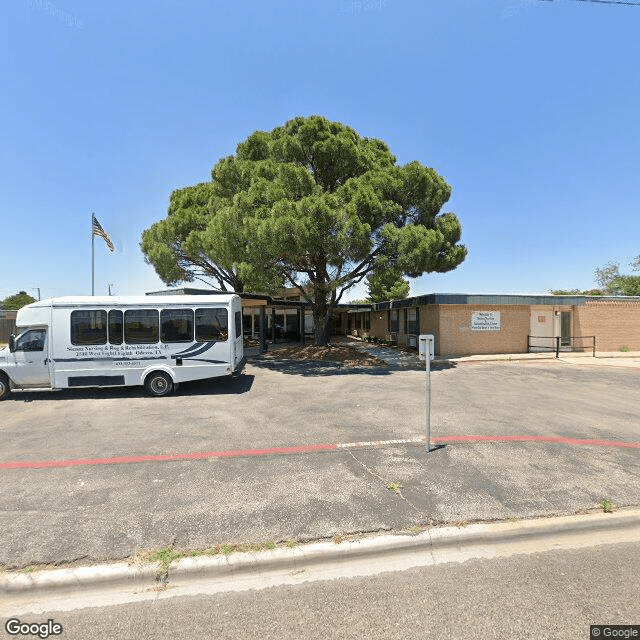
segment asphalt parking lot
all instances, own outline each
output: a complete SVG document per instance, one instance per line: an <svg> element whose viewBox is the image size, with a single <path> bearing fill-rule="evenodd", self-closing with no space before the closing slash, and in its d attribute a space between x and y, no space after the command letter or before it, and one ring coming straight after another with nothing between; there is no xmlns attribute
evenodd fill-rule
<svg viewBox="0 0 640 640"><path fill-rule="evenodd" d="M227 541L309 539L437 522L565 513L593 507L604 497L623 505L640 504L640 468L637 448L615 447L616 443L640 443L640 370L587 366L552 361L470 364L432 372L432 436L530 436L595 439L612 443L607 448L540 443L451 443L441 451L426 453L425 446L411 443L283 454L278 448L398 440L415 441L424 435L425 374L421 371L333 367L255 360L235 379L220 379L182 385L177 395L150 399L138 388L15 393L0 405L0 480L2 541L0 563L11 568L35 564L120 559L145 549L172 546L194 550ZM75 461L73 466L7 468L8 463L29 463ZM135 457L184 455L188 459L141 461ZM235 452L229 456L196 457L207 452ZM388 491L390 482L402 483L403 492Z"/></svg>
<svg viewBox="0 0 640 640"><path fill-rule="evenodd" d="M176 395L163 398L148 398L141 388L14 393L0 408L2 445L0 461L126 456L294 446L308 444L418 438L424 435L425 373L420 371L356 370L286 363L254 362L236 379L223 378L182 385ZM640 371L605 368L590 368L548 361L472 365L432 371L432 428L434 436L467 434L550 435L584 438L640 439Z"/></svg>

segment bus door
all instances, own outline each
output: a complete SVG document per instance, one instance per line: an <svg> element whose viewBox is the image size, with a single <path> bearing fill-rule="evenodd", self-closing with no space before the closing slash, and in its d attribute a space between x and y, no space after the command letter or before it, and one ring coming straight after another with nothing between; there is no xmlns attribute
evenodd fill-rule
<svg viewBox="0 0 640 640"><path fill-rule="evenodd" d="M50 361L46 328L28 329L16 339L15 349L12 354L15 365L10 374L15 384L19 386L30 387L50 387Z"/></svg>

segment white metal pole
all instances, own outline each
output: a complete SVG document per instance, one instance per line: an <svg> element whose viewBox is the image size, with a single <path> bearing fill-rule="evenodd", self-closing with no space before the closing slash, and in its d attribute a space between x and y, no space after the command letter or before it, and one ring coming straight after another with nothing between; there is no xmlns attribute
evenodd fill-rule
<svg viewBox="0 0 640 640"><path fill-rule="evenodd" d="M93 232L93 216L94 214L92 212L91 225L91 229L92 247L91 252L92 250L92 296L94 296L94 280L95 282L94 275L95 270L94 247L94 240L95 236Z"/></svg>
<svg viewBox="0 0 640 640"><path fill-rule="evenodd" d="M431 451L430 422L431 389L430 378L430 345L428 340L427 343L427 351L425 360L426 362L426 437L427 443L426 448L429 453Z"/></svg>

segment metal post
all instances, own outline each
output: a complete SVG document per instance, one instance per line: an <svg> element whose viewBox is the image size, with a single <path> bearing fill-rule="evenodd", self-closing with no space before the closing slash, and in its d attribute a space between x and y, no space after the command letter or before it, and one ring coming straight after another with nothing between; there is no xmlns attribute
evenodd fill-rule
<svg viewBox="0 0 640 640"><path fill-rule="evenodd" d="M272 337L272 343L275 344L276 342L276 312L275 307L272 307L271 319Z"/></svg>
<svg viewBox="0 0 640 640"><path fill-rule="evenodd" d="M435 340L433 335L430 334L418 335L418 347L419 357L425 357L426 389L425 414L426 420L426 449L429 453L432 449L431 445L430 422L431 390L431 384L430 377L431 369L430 365L432 344L435 353Z"/></svg>
<svg viewBox="0 0 640 640"><path fill-rule="evenodd" d="M559 356L560 346L560 338L559 336L555 338L556 342L556 358L560 357Z"/></svg>
<svg viewBox="0 0 640 640"><path fill-rule="evenodd" d="M427 443L426 448L427 452L431 452L430 424L430 416L431 394L430 371L430 356L428 351L425 358L426 364L426 437Z"/></svg>
<svg viewBox="0 0 640 640"><path fill-rule="evenodd" d="M299 344L302 345L304 344L304 309L299 307L298 312L298 318L299 322L298 323L300 334L300 340Z"/></svg>
<svg viewBox="0 0 640 640"><path fill-rule="evenodd" d="M266 336L266 326L265 307L260 305L259 318L260 347L260 353L263 353L267 351Z"/></svg>
<svg viewBox="0 0 640 640"><path fill-rule="evenodd" d="M94 244L95 236L93 232L93 213L92 215L92 226L91 230L92 244L92 293L91 295L93 296L95 295L94 290L94 279L95 267L94 248Z"/></svg>

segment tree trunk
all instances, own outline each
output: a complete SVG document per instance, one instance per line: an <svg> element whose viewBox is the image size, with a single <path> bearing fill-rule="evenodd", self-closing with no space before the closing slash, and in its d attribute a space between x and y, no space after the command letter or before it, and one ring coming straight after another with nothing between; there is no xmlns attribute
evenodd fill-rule
<svg viewBox="0 0 640 640"><path fill-rule="evenodd" d="M314 344L317 346L326 346L330 344L331 332L331 313L326 313L318 315L314 307Z"/></svg>
<svg viewBox="0 0 640 640"><path fill-rule="evenodd" d="M331 306L327 302L327 297L325 289L319 285L314 288L314 303L313 307L314 329L314 344L317 346L327 346L330 341L330 328Z"/></svg>

